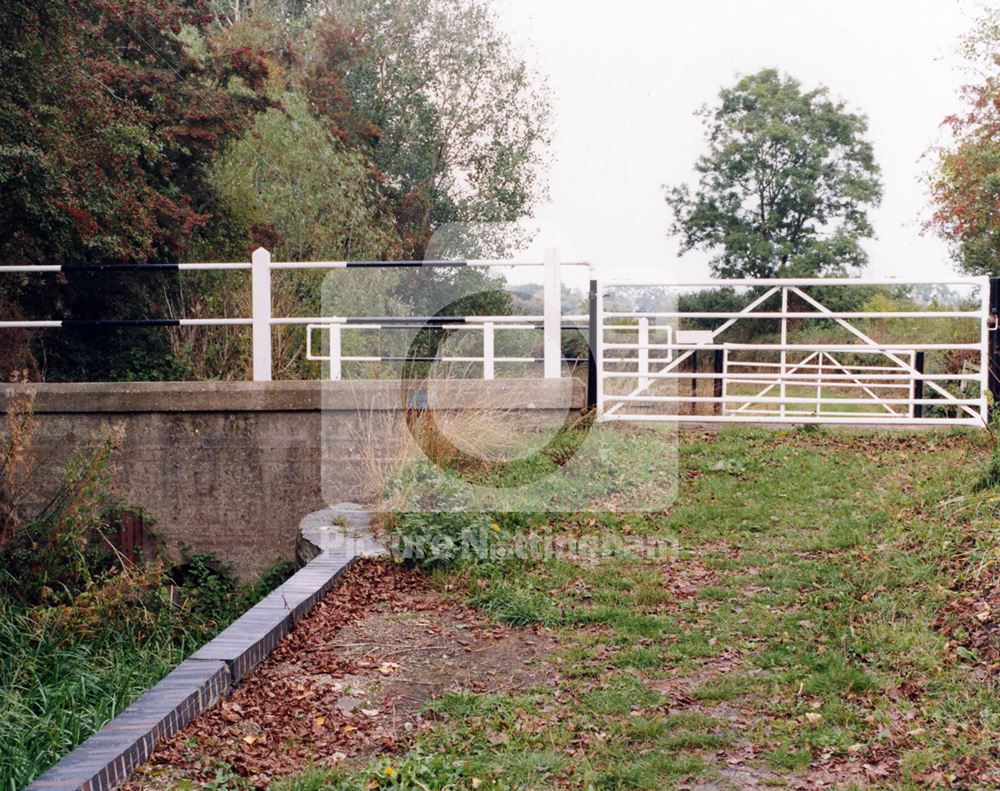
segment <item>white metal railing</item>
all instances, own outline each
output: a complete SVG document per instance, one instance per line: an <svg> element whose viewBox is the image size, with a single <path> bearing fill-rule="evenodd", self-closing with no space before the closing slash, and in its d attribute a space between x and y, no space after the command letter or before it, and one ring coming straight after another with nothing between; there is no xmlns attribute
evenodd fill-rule
<svg viewBox="0 0 1000 791"><path fill-rule="evenodd" d="M351 321L351 317L321 316L275 316L272 312L272 281L275 270L331 270L361 268L541 268L543 284L543 313L539 324L543 337L541 358L531 358L530 362L542 362L545 379L562 377L561 334L565 320L587 317L563 317L561 303L562 267L591 267L587 262L562 262L558 250L549 250L543 260L480 259L405 261L320 261L298 262L272 261L270 251L260 248L253 252L250 262L145 264L25 265L1 266L0 273L27 273L153 271L249 271L251 275L251 317L227 317L187 319L89 320L0 320L0 328L44 329L78 327L123 326L141 327L146 326L249 326L252 331L253 381L270 381L272 377L272 330L274 326L306 325L308 338L310 324L336 327ZM539 317L495 316L454 317L455 324L481 325L485 344L489 344L499 324L513 330L505 321L533 322ZM373 321L355 323L350 326L371 328L407 317L373 317ZM330 343L337 344L339 332L330 331ZM486 346L482 359L493 357ZM313 360L311 340L306 351ZM491 331L484 328L487 321L493 325ZM505 358L494 358L494 362L507 362ZM440 322L439 317L433 317L436 327Z"/></svg>
<svg viewBox="0 0 1000 791"><path fill-rule="evenodd" d="M790 422L984 425L988 418L989 278L957 278L929 280L867 279L737 279L687 283L613 281L605 285L597 299L597 417L602 421ZM979 289L979 301L970 309L883 311L833 311L807 292L810 286L855 287L888 285L958 285ZM605 291L638 287L667 289L675 295L694 288L726 288L751 287L757 290L741 310L716 311L654 310L604 310ZM869 319L949 320L967 326L966 338L955 342L935 342L922 336L880 342L856 324ZM641 334L634 339L621 339L620 320L668 323L683 319L721 322L712 330L674 329L673 337L654 343ZM925 353L966 352L978 357L978 372L924 371ZM776 339L733 341L725 335L734 325L762 319L779 323ZM846 339L827 338L817 343L790 333L790 321L820 320L839 329ZM651 371L621 365L623 358L645 359L657 352L668 355ZM698 355L712 355L714 371L706 372L698 369ZM946 384L958 385L963 392L969 384L978 385L978 394L953 393ZM698 389L703 380L711 380L713 391L709 396ZM700 404L711 405L712 414L698 413ZM689 385L689 392L677 392L681 382ZM691 405L690 415L681 412L682 405ZM790 309L790 299L803 305Z"/></svg>
<svg viewBox="0 0 1000 791"><path fill-rule="evenodd" d="M934 423L981 425L987 420L987 393L990 382L1000 394L1000 384L989 372L990 339L1000 308L1000 288L994 282L992 312L990 279L961 277L924 279L869 278L737 279L690 282L596 281L589 263L561 261L557 250L550 250L542 260L335 261L273 262L267 250L257 249L249 262L157 264L19 265L0 267L0 273L43 273L85 271L247 271L251 274L252 306L251 316L137 320L0 320L0 329L108 326L249 326L253 334L253 380L270 381L272 374L272 330L278 326L302 326L306 333L306 359L327 363L331 380L344 376L344 364L406 361L404 356L366 354L362 351L344 352L344 333L383 332L413 322L412 330L430 326L481 338L475 351L437 356L435 361L481 365L483 379L493 379L502 365L541 363L546 379L562 376L562 334L568 327L589 332L588 400L599 420L754 421L762 420L837 423ZM534 267L542 270L543 314L528 316L437 316L431 317L273 316L272 286L274 271L332 269L381 268ZM976 288L981 294L976 306L966 309L880 311L832 310L808 291L813 287L909 286L942 285ZM753 288L743 308L712 311L605 309L605 291L634 287L665 289L678 293L697 288ZM875 319L887 322L898 320L969 322L966 337L945 343L925 334L879 341L859 323ZM590 284L590 316L562 315L561 267L588 267ZM498 335L517 332L541 332L541 353L498 353ZM725 336L735 324L759 320L778 322L776 338L741 340ZM845 339L826 337L819 343L794 331L790 323L821 320L840 329ZM925 369L924 363L948 352L975 358L972 372L966 359L961 371ZM686 320L717 323L713 329L689 329L678 324ZM702 371L692 362L711 354L713 371ZM313 344L316 333L325 333L325 352ZM712 380L711 396L698 389L705 380ZM701 404L711 405L712 414L698 414ZM683 403L693 406L691 414L680 414ZM689 393L676 392L680 383L689 385Z"/></svg>
<svg viewBox="0 0 1000 791"><path fill-rule="evenodd" d="M496 379L497 364L522 364L545 363L545 357L498 355L496 351L496 338L498 332L527 332L544 330L544 316L512 315L462 316L452 321L437 321L433 325L388 323L379 321L351 322L347 317L333 317L324 321L311 322L306 325L306 355L308 360L327 364L328 378L332 381L342 380L344 363L396 363L425 360L404 355L345 354L343 350L343 336L345 332L353 331L420 330L432 326L443 331L467 333L481 333L481 353L474 355L456 355L440 354L434 357L433 363L460 363L481 365L483 380ZM566 329L581 329L580 323L586 322L588 317L584 315L562 315L560 321L560 333ZM316 350L313 339L316 332L326 333L327 353ZM585 359L570 359L569 362L585 362ZM560 356L559 363L566 361Z"/></svg>
<svg viewBox="0 0 1000 791"><path fill-rule="evenodd" d="M347 324L344 317L290 317L276 318L271 315L271 272L284 269L323 269L404 267L425 268L465 266L479 268L502 267L537 267L543 270L543 312L542 320L544 377L548 379L560 378L562 374L561 338L563 319L561 307L561 267L591 267L587 262L562 262L558 250L549 249L543 261L506 260L494 259L451 261L359 262L334 261L330 262L272 262L268 250L259 249L252 255L253 289L253 365L255 381L269 381L271 377L272 350L270 328L275 325L304 324L307 328L307 352L311 359L319 359L312 351L311 332L320 326L329 327L331 350L331 379L342 370L342 362L360 358L357 354L346 358L339 354L343 329ZM456 318L455 327L491 320L494 333L497 324L510 318L523 322L525 317L468 316ZM387 322L376 320L350 325L355 328L377 329ZM484 331L484 345L493 338ZM492 357L484 347L483 358ZM435 326L441 326L439 316ZM381 317L387 320L395 317Z"/></svg>

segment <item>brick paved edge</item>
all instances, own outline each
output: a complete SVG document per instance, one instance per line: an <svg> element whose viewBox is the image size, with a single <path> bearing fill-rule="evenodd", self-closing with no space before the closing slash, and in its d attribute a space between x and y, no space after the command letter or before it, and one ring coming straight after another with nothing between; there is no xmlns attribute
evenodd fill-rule
<svg viewBox="0 0 1000 791"><path fill-rule="evenodd" d="M322 554L311 561L142 695L121 713L26 787L25 791L110 791L129 777L137 766L149 757L157 743L179 731L199 714L214 705L268 655L293 626L317 604L356 559L353 554Z"/></svg>

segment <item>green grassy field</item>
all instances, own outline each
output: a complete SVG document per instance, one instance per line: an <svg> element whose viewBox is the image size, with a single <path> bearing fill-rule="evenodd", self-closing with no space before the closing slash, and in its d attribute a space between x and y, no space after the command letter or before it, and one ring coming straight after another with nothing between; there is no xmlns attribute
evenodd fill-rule
<svg viewBox="0 0 1000 791"><path fill-rule="evenodd" d="M556 640L553 684L508 695L453 694L431 704L439 723L404 756L387 758L347 775L313 772L280 785L284 791L351 788L656 789L682 788L811 787L837 782L848 788L999 787L1000 711L995 685L996 622L981 593L997 587L997 490L973 491L990 458L986 433L923 434L729 430L681 437L678 492L673 507L664 513L603 518L559 517L548 524L568 534L612 533L628 541L644 536L677 542L676 558L655 560L615 558L592 564L558 560L481 563L434 571L436 580L502 622L545 625Z"/></svg>

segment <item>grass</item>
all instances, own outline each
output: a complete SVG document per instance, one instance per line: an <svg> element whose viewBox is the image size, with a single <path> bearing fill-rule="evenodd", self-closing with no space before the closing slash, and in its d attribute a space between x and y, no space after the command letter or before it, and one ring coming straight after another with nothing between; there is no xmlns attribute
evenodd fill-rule
<svg viewBox="0 0 1000 791"><path fill-rule="evenodd" d="M729 758L764 784L785 785L810 772L823 772L854 786L909 789L944 783L963 788L995 788L1000 765L1000 704L983 659L940 631L941 616L967 581L997 576L996 527L1000 504L995 487L974 492L991 455L983 433L918 434L734 429L715 434L688 434L679 441L678 496L668 511L640 514L549 514L544 523L554 531L676 540L679 554L670 560L617 557L582 564L563 557L436 565L433 578L501 622L544 625L557 642L552 685L510 694L451 693L429 705L437 726L420 736L409 754L381 758L362 769L317 770L274 786L281 791L360 789L669 789L701 778L723 787L741 787ZM498 519L503 534L532 529L524 520ZM874 775L850 774L866 764Z"/></svg>
<svg viewBox="0 0 1000 791"><path fill-rule="evenodd" d="M288 573L284 565L265 575L258 585L243 585L204 566L205 556L195 556L186 584L175 590L176 605L168 604L169 595L161 578L126 587L125 599L115 597L114 582L77 597L71 604L32 606L18 604L0 594L0 743L0 790L17 791L102 726L193 651L230 622Z"/></svg>

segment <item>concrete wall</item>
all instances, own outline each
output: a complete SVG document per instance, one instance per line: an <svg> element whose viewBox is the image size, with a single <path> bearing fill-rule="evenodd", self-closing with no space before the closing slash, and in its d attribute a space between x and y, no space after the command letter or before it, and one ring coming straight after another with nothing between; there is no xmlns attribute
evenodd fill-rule
<svg viewBox="0 0 1000 791"><path fill-rule="evenodd" d="M332 504L327 498L357 496L366 458L394 452L384 446L387 438L407 431L402 419L402 404L426 398L402 392L399 382L271 382L137 383L32 385L38 428L33 447L38 466L34 486L40 499L53 489L69 454L115 424L124 426L124 443L115 470L115 489L131 504L141 506L157 520L156 528L172 553L182 541L196 550L212 551L232 563L240 574L251 575L279 559L292 557L299 520L308 513ZM427 399L436 410L484 410L498 407L550 415L559 421L568 409L581 410L585 393L576 380L503 380L491 382L429 383Z"/></svg>

